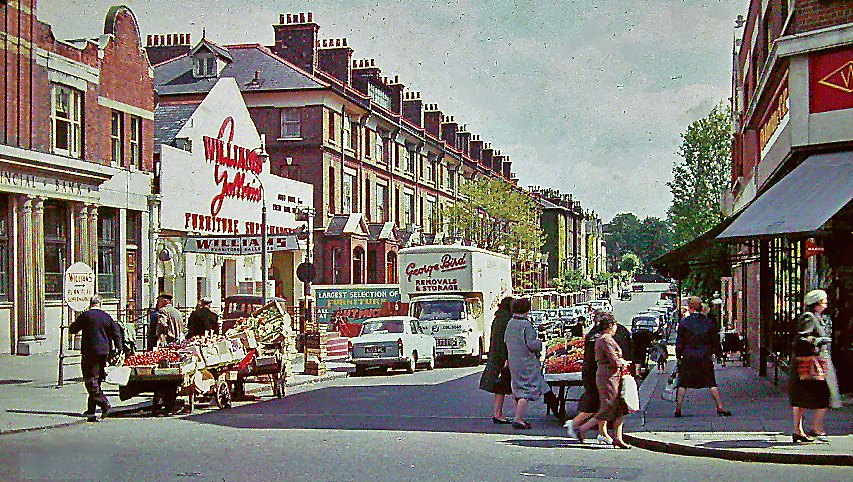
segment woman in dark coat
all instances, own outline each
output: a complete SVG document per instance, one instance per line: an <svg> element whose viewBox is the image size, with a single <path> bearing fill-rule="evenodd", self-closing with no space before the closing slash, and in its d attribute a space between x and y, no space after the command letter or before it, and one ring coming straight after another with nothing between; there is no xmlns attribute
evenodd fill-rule
<svg viewBox="0 0 853 482"><path fill-rule="evenodd" d="M613 431L612 443L615 447L627 449L631 447L623 439L622 427L624 416L629 413L627 406L621 396L620 392L622 375L629 370L631 363L623 357L622 349L613 337L617 329L617 322L611 314L602 314L600 324L600 334L597 338L595 345L595 357L597 368L595 377L599 400L599 408L594 417L575 430L572 425L568 427L569 434L583 441L583 432L604 421L612 425Z"/></svg>
<svg viewBox="0 0 853 482"><path fill-rule="evenodd" d="M689 298L687 303L690 315L681 320L678 327L676 343L676 355L678 359L678 387L675 415L676 419L682 416L681 406L688 389L710 388L716 404L716 408L718 416L730 416L731 412L725 409L716 383L712 356L721 356L722 349L719 334L719 330L715 322L701 312L702 308L702 301L696 296Z"/></svg>
<svg viewBox="0 0 853 482"><path fill-rule="evenodd" d="M492 422L499 424L509 424L513 422L503 417L503 406L506 395L512 394L509 369L507 363L507 349L504 336L508 322L512 315L511 311L512 297L505 297L501 302L496 313L491 327L490 344L488 359L480 381L479 388L494 395Z"/></svg>
<svg viewBox="0 0 853 482"><path fill-rule="evenodd" d="M830 351L832 327L830 319L822 314L827 306L827 294L822 290L813 290L806 294L805 299L807 310L798 318L798 329L794 345L794 353L795 361L792 365L792 371L790 379L789 398L792 407L794 430L792 437L794 443L813 441L810 436L825 437L823 420L828 408L837 408L841 406L836 374L832 364ZM821 363L823 374L815 379L800 380L797 357L814 357L815 355ZM807 408L815 411L810 434L803 432L803 418Z"/></svg>
<svg viewBox="0 0 853 482"><path fill-rule="evenodd" d="M567 428L571 428L570 432L593 416L599 409L600 403L596 379L597 365L595 357L595 345L601 333L602 327L602 322L606 317L603 312L596 312L595 317L595 324L584 339L584 357L582 373L584 392L579 399L577 408L578 414L563 425ZM621 349L623 353L632 353L632 343L630 331L621 324L617 324L615 333L613 337ZM599 443L612 444L612 438L607 434L607 421L599 421Z"/></svg>

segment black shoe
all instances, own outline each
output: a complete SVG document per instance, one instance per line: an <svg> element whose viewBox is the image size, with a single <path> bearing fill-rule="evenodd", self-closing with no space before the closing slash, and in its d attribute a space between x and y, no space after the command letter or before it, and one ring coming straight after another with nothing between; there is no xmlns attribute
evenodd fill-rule
<svg viewBox="0 0 853 482"><path fill-rule="evenodd" d="M91 415L87 417L87 421L90 422L98 422L99 420L95 415Z"/></svg>
<svg viewBox="0 0 853 482"><path fill-rule="evenodd" d="M103 419L107 417L108 415L108 413L111 409L111 407L108 403L107 405L103 407L101 411L100 418Z"/></svg>
<svg viewBox="0 0 853 482"><path fill-rule="evenodd" d="M677 408L674 413L674 418L682 418L682 413L680 408Z"/></svg>
<svg viewBox="0 0 853 482"><path fill-rule="evenodd" d="M558 414L559 402L555 394L551 391L546 391L543 396L544 402L550 411L554 414Z"/></svg>
<svg viewBox="0 0 853 482"><path fill-rule="evenodd" d="M801 435L794 433L796 434L792 434L793 443L807 443L812 442L815 440L811 438L806 436Z"/></svg>
<svg viewBox="0 0 853 482"><path fill-rule="evenodd" d="M727 410L721 409L717 409L717 412L718 416L723 417L728 417L732 415L732 412Z"/></svg>
<svg viewBox="0 0 853 482"><path fill-rule="evenodd" d="M528 422L524 421L520 422L512 421L514 422L511 422L513 428L523 430L531 429L532 426Z"/></svg>
<svg viewBox="0 0 853 482"><path fill-rule="evenodd" d="M493 423L498 424L512 424L513 422L512 420L506 419L501 419L493 416L492 419Z"/></svg>

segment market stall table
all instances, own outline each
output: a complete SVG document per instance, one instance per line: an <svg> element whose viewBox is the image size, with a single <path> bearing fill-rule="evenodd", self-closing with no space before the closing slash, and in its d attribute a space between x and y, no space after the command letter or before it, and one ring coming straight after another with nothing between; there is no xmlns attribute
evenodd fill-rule
<svg viewBox="0 0 853 482"><path fill-rule="evenodd" d="M558 413L553 414L562 420L566 419L566 400L577 401L579 398L567 398L569 388L583 385L581 372L570 372L568 373L546 373L544 376L546 381L551 388L557 387ZM546 413L550 413L550 409L546 409Z"/></svg>

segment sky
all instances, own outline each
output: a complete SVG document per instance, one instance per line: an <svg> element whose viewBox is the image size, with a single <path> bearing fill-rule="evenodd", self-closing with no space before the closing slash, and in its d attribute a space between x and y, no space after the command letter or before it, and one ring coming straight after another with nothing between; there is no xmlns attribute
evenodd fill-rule
<svg viewBox="0 0 853 482"><path fill-rule="evenodd" d="M52 26L56 38L66 39L100 36L108 9L115 4L125 4L135 13L144 43L148 34L190 33L195 44L205 30L207 38L219 44L242 43L273 44L272 24L278 23L279 14L312 12L321 38L346 38L355 59L373 58L385 77L397 76L409 91L420 92L425 104L432 104L509 157L520 185L556 189L571 195L607 223L618 213L664 218L673 198L666 183L670 181L682 134L692 122L706 116L716 104L730 98L733 41L736 16L746 15L749 0L564 0L556 3L537 0L372 0L308 1L187 0L38 0L37 17Z"/></svg>

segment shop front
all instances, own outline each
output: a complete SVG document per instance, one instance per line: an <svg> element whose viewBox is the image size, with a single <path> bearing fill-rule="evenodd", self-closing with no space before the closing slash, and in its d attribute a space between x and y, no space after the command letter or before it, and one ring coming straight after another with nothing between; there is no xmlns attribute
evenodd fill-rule
<svg viewBox="0 0 853 482"><path fill-rule="evenodd" d="M263 265L267 268L267 295L285 298L291 306L301 295L301 283L295 281L296 266L302 262L305 250L289 239L304 223L295 220L297 208L312 207L312 185L272 175L262 139L258 134L235 81L229 77L218 81L202 102L193 105L179 104L158 106L156 119L160 149L159 185L161 198L157 274L159 289L173 293L175 305L193 307L201 297L210 297L215 307L221 308L224 297L237 294L263 294ZM209 238L207 243L232 243L232 248L259 242L265 227L269 243L280 243L269 247L265 264L257 250L223 249L184 251L187 238L199 239Z"/></svg>

